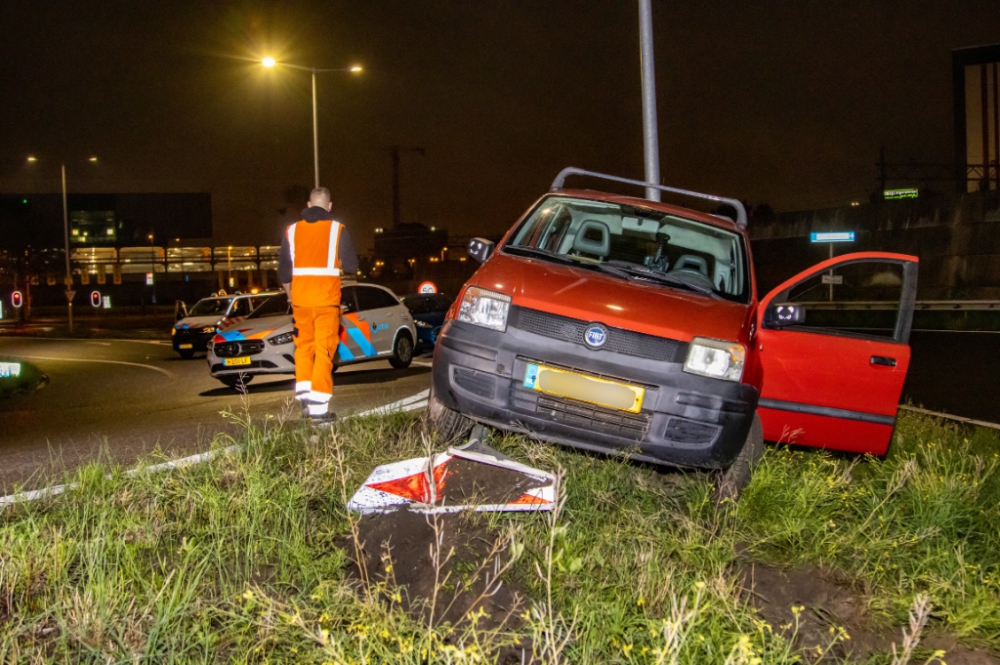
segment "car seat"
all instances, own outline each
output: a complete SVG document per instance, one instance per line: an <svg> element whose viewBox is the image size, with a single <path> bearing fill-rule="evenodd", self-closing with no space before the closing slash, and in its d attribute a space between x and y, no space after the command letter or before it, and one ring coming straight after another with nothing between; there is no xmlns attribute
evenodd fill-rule
<svg viewBox="0 0 1000 665"><path fill-rule="evenodd" d="M702 257L689 254L686 254L679 257L674 266L673 271L686 270L692 272L697 272L708 278L708 265L706 259Z"/></svg>
<svg viewBox="0 0 1000 665"><path fill-rule="evenodd" d="M606 223L595 220L584 220L578 229L573 241L572 252L579 254L587 254L595 256L600 259L605 259L610 253L610 229Z"/></svg>

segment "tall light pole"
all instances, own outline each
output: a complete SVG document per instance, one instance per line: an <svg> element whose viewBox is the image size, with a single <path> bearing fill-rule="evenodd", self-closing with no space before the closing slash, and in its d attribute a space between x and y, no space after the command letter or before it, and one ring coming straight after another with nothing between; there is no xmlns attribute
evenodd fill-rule
<svg viewBox="0 0 1000 665"><path fill-rule="evenodd" d="M72 288L73 284L72 279L69 240L66 174L65 162L61 162L61 182L63 211L64 233L65 268L66 273L64 281L66 289L68 326L69 333L73 333L73 317L72 302L75 292ZM33 163L37 162L37 158L30 155L27 159L28 163ZM88 161L92 163L97 163L97 157L90 157Z"/></svg>
<svg viewBox="0 0 1000 665"><path fill-rule="evenodd" d="M312 104L313 130L314 176L314 187L318 188L320 184L318 154L318 127L316 74L326 72L348 72L356 74L363 72L362 66L356 65L346 68L339 68L325 69L305 67L286 63L279 63L284 67L311 72ZM261 63L264 67L272 68L279 64L273 57L265 57Z"/></svg>
<svg viewBox="0 0 1000 665"><path fill-rule="evenodd" d="M660 184L655 78L653 54L653 43L651 5L650 0L638 0L640 25L640 50L642 82L645 182ZM646 198L655 201L661 200L660 190L646 187Z"/></svg>

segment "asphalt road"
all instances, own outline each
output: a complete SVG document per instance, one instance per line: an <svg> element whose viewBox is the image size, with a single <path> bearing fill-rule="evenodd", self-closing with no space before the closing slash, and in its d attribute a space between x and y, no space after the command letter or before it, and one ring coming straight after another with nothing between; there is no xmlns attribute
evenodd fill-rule
<svg viewBox="0 0 1000 665"><path fill-rule="evenodd" d="M236 433L239 425L222 414L248 412L255 418L286 414L298 418L298 411L291 400L294 381L291 377L255 378L245 399L210 377L204 356L182 361L166 341L78 340L20 337L0 338L0 358L31 361L51 378L48 388L0 402L0 495L11 492L16 484L28 488L51 483L65 471L105 454L128 466L139 456L158 449L170 458L206 451L217 433ZM405 398L427 389L429 378L429 360L417 359L408 370L393 370L386 361L344 368L337 372L332 409L341 416Z"/></svg>

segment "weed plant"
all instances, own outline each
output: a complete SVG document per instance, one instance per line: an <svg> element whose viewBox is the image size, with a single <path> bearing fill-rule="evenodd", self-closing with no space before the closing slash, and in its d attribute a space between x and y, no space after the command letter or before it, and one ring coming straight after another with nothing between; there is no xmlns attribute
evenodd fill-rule
<svg viewBox="0 0 1000 665"><path fill-rule="evenodd" d="M392 576L348 575L362 545L356 516L345 511L346 501L376 465L427 454L424 423L413 413L349 420L323 431L274 417L257 423L244 412L239 439L219 436L211 462L162 473L126 473L123 469L93 464L65 480L78 486L64 495L0 508L0 663L461 663L508 662L767 664L851 659L847 632L834 629L819 654L805 654L795 640L797 620L788 626L770 626L753 608L742 586L741 567L754 560L791 568L807 564L838 573L863 598L869 622L899 646L871 657L871 663L932 662L940 656L920 647L921 634L930 631L949 634L973 646L1000 649L1000 481L997 474L1000 439L995 432L954 427L920 416L902 414L891 451L884 460L770 446L739 503L715 504L710 474L664 470L539 444L523 437L503 437L492 444L515 459L555 472L560 480L556 510L550 513L480 515L495 537L488 565L466 566L461 580L442 572L455 550L431 547L429 575L440 580L430 603L444 603L453 589L485 574L487 590L510 584L526 596L516 616L500 621L477 609L456 623L406 606ZM398 561L412 555L396 545L383 554Z"/></svg>

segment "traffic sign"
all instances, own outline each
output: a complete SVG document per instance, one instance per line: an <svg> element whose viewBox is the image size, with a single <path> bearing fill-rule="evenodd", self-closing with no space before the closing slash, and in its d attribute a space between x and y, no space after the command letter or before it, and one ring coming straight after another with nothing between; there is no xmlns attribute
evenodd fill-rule
<svg viewBox="0 0 1000 665"><path fill-rule="evenodd" d="M843 285L843 276L841 275L823 274L821 280L823 284L838 285Z"/></svg>
<svg viewBox="0 0 1000 665"><path fill-rule="evenodd" d="M154 273L150 272L146 272L146 285L153 285L154 281Z"/></svg>
<svg viewBox="0 0 1000 665"><path fill-rule="evenodd" d="M438 293L437 287L433 282L429 281L425 281L418 286L418 293L423 294L434 294Z"/></svg>
<svg viewBox="0 0 1000 665"><path fill-rule="evenodd" d="M843 232L812 232L810 235L810 242L822 242L826 243L835 242L854 242L856 238L854 231L847 231Z"/></svg>
<svg viewBox="0 0 1000 665"><path fill-rule="evenodd" d="M75 296L76 291L71 289L66 289L65 293L68 303L72 303L72 301Z"/></svg>
<svg viewBox="0 0 1000 665"><path fill-rule="evenodd" d="M111 307L111 296L109 295L104 295L103 298L103 308L106 309L110 309Z"/></svg>

